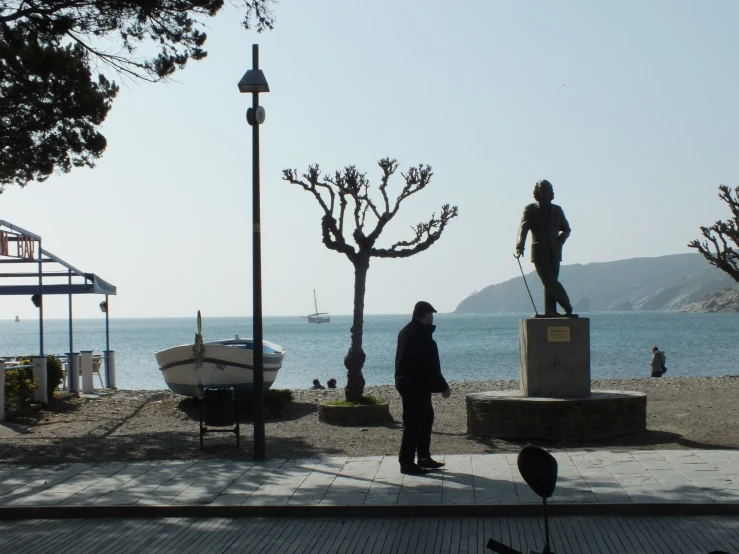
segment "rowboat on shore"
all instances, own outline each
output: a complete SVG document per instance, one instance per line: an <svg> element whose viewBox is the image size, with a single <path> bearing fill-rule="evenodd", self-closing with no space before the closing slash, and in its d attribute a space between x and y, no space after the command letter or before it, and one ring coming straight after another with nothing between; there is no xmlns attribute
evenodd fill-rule
<svg viewBox="0 0 739 554"><path fill-rule="evenodd" d="M198 312L198 330L194 343L172 347L155 353L157 363L167 385L176 394L201 398L205 387L234 387L237 394L252 392L254 376L254 341L250 338L241 338L238 334L232 339L220 340L206 343L202 342L200 312ZM275 380L284 358L285 348L265 340L262 342L263 358L263 390L269 389Z"/></svg>
<svg viewBox="0 0 739 554"><path fill-rule="evenodd" d="M168 387L177 394L194 397L202 397L204 387L232 386L237 393L251 393L253 388L253 364L254 342L251 338L243 339L236 335L234 339L220 340L201 344L203 348L198 352L197 343L177 346L155 353L159 368ZM263 360L264 390L269 389L276 378L286 352L281 346L263 340Z"/></svg>

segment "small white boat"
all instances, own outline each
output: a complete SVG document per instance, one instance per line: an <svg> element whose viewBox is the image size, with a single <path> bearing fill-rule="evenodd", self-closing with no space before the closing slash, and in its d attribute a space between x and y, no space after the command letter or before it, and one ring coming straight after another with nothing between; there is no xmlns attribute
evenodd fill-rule
<svg viewBox="0 0 739 554"><path fill-rule="evenodd" d="M204 343L196 343L169 348L155 353L159 368L169 388L177 394L194 397L202 397L204 387L215 386L232 386L237 393L250 393L253 389L253 365L254 343L253 339L242 339L237 334L235 338ZM269 389L276 378L285 354L285 349L278 345L267 341L263 341L263 362L264 390Z"/></svg>
<svg viewBox="0 0 739 554"><path fill-rule="evenodd" d="M330 315L326 312L319 312L318 310L317 299L316 294L314 289L314 313L306 316L309 323L330 323Z"/></svg>

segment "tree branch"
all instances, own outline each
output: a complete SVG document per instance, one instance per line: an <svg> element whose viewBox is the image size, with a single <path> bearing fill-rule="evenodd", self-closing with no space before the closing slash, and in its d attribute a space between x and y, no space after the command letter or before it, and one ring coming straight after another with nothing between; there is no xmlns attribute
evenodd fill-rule
<svg viewBox="0 0 739 554"><path fill-rule="evenodd" d="M283 180L299 186L312 194L323 210L324 214L322 218L322 235L324 244L330 249L343 253L351 258L356 252L351 245L347 244L343 235L344 217L346 202L339 190L340 217L338 226L333 213L336 205L336 194L330 185L319 181L320 169L318 164L310 165L308 172L302 176L308 183L297 178L297 170L288 169L283 171ZM326 203L319 189L326 189L330 198L330 203Z"/></svg>
<svg viewBox="0 0 739 554"><path fill-rule="evenodd" d="M730 275L735 281L739 282L739 185L734 190L734 195L727 185L719 185L719 198L728 204L733 218L727 221L718 221L710 227L701 227L702 236L706 239L702 242L695 240L691 241L688 246L697 250L713 265Z"/></svg>
<svg viewBox="0 0 739 554"><path fill-rule="evenodd" d="M371 254L373 256L383 258L391 258L408 257L427 249L440 238L449 221L458 215L458 207L447 204L442 206L441 214L437 220L434 213L428 222L418 224L412 228L416 236L411 241L400 241L394 244L388 249L372 249Z"/></svg>

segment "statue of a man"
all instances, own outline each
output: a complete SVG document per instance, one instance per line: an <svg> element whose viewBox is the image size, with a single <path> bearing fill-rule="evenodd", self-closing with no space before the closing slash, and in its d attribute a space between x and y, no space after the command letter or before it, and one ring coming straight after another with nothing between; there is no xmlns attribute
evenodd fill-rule
<svg viewBox="0 0 739 554"><path fill-rule="evenodd" d="M560 305L568 316L572 316L572 307L565 289L558 280L559 270L562 257L563 244L570 235L571 230L561 207L552 203L554 196L553 187L549 181L541 180L535 184L533 195L536 202L525 207L520 226L516 248L516 258L523 255L527 236L530 230L532 235L531 260L544 287L545 307L545 316L558 316L556 304Z"/></svg>

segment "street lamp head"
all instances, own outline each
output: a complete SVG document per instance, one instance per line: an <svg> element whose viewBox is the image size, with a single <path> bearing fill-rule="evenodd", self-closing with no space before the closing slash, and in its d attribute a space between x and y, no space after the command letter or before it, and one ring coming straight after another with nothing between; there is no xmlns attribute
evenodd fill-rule
<svg viewBox="0 0 739 554"><path fill-rule="evenodd" d="M101 310L103 313L107 313L108 307L108 305L107 300L103 300L105 301L100 302L99 306Z"/></svg>
<svg viewBox="0 0 739 554"><path fill-rule="evenodd" d="M238 84L239 91L242 93L264 93L269 92L269 86L262 70L256 69L249 69L241 79Z"/></svg>

